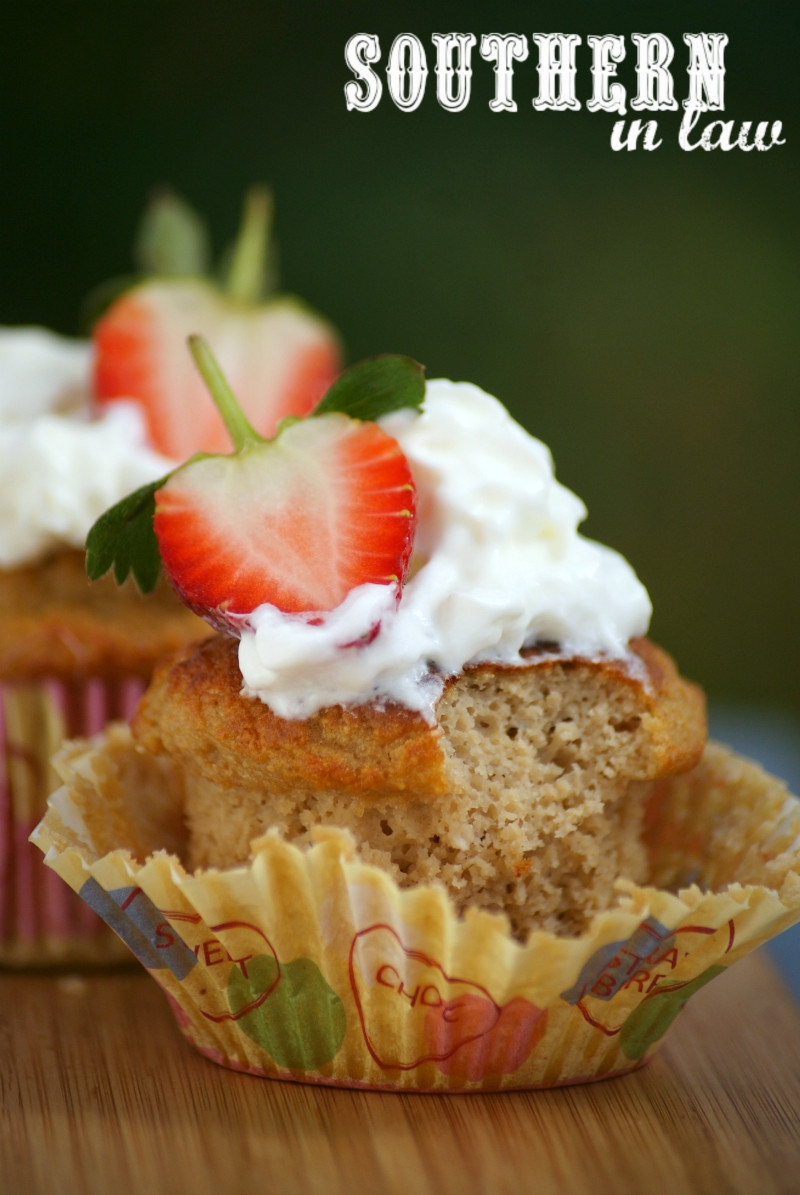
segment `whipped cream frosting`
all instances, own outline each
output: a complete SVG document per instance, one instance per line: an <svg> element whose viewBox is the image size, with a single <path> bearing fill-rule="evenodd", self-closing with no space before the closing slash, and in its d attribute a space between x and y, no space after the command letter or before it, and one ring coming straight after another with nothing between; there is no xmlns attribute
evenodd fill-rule
<svg viewBox="0 0 800 1195"><path fill-rule="evenodd" d="M143 420L136 404L116 403L99 415L92 413L89 392L91 348L88 342L62 337L40 328L0 328L0 568L14 568L34 563L58 547L83 548L89 528L103 512L133 490L169 472L175 464L148 448Z"/></svg>
<svg viewBox="0 0 800 1195"><path fill-rule="evenodd" d="M410 464L417 490L417 527L410 573L398 604L395 586L360 585L316 626L303 615L288 615L267 604L254 610L242 632L238 654L245 694L262 699L279 717L305 718L325 705L396 702L421 713L431 723L446 678L474 661L522 665L521 650L543 642L557 643L562 654L627 658L629 639L646 633L651 615L650 598L628 563L616 552L579 534L577 528L588 512L580 499L556 480L549 448L522 429L497 400L470 383L428 381L423 412L405 410L380 419L381 426L398 440Z"/></svg>

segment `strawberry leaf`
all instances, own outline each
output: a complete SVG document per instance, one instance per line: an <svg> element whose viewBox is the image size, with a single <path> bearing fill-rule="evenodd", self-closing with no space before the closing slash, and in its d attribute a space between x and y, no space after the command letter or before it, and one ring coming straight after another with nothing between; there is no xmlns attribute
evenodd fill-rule
<svg viewBox="0 0 800 1195"><path fill-rule="evenodd" d="M188 203L170 189L164 189L156 192L149 201L139 224L133 250L135 272L114 277L93 288L82 302L79 315L80 330L90 336L95 326L116 300L148 278L198 278L209 276L211 254L208 231L204 221Z"/></svg>
<svg viewBox="0 0 800 1195"><path fill-rule="evenodd" d="M210 252L208 231L204 221L186 201L169 189L158 192L152 197L141 220L134 247L134 257L141 273L146 276L170 277L205 276L209 271Z"/></svg>
<svg viewBox="0 0 800 1195"><path fill-rule="evenodd" d="M158 580L161 564L158 542L153 527L155 508L155 494L168 480L169 475L142 487L124 498L104 513L93 525L87 537L87 574L92 581L97 580L112 569L117 583L122 584L131 572L141 592L147 593L153 590Z"/></svg>
<svg viewBox="0 0 800 1195"><path fill-rule="evenodd" d="M386 354L364 360L346 369L335 381L312 412L313 417L337 411L363 421L376 421L382 416L405 407L418 410L422 407L425 391L424 367L408 356Z"/></svg>

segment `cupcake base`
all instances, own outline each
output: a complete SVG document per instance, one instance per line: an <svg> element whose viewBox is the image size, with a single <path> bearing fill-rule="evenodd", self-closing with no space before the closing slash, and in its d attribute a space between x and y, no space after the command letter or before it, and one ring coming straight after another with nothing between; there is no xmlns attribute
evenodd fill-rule
<svg viewBox="0 0 800 1195"><path fill-rule="evenodd" d="M484 1091L543 1088L616 1076L639 1067L657 1046L691 995L752 949L800 918L800 805L779 782L722 748L710 745L695 771L662 783L653 794L646 830L652 885L617 882L617 906L595 917L587 933L573 939L535 931L524 944L513 938L503 917L474 911L459 920L443 891L435 888L400 890L383 872L359 862L350 836L326 830L305 853L269 834L254 843L250 865L189 875L180 862L183 840L180 790L164 764L136 748L125 728L112 728L93 746L82 742L68 746L57 765L65 781L33 837L49 864L111 925L164 989L183 1034L205 1056L236 1071L295 1081L410 1091Z"/></svg>
<svg viewBox="0 0 800 1195"><path fill-rule="evenodd" d="M98 678L68 681L50 678L31 682L0 683L0 748L5 763L0 772L0 966L94 965L129 961L129 955L105 923L42 864L41 854L29 843L29 836L46 811L48 796L59 781L49 761L65 738L97 734L109 721L132 716L145 685L138 677L113 682Z"/></svg>

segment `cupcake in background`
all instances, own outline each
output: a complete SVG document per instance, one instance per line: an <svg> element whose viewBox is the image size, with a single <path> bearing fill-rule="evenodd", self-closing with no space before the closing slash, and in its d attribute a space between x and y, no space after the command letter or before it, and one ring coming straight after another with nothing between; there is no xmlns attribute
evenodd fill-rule
<svg viewBox="0 0 800 1195"><path fill-rule="evenodd" d="M0 735L4 761L0 777L0 962L7 964L92 961L119 956L114 939L83 906L54 884L26 840L42 811L53 780L49 759L66 735L98 733L109 720L130 716L156 662L165 652L202 635L203 625L180 606L166 586L160 586L154 604L146 603L132 585L117 587L111 578L97 588L88 585L82 551L88 529L107 503L167 471L172 463L148 446L141 412L132 402L96 415L90 393L91 344L62 338L37 327L0 330Z"/></svg>
<svg viewBox="0 0 800 1195"><path fill-rule="evenodd" d="M208 633L208 626L182 606L165 581L145 600L132 580L120 587L111 576L90 587L83 558L87 532L102 512L135 489L169 473L181 459L214 446L218 434L197 396L194 367L185 343L187 332L205 331L247 391L249 416L267 436L284 415L308 411L339 369L339 342L329 325L291 298L264 299L271 207L263 189L249 195L239 236L228 261L224 287L204 278L209 253L202 223L182 200L163 194L148 209L137 244L141 276L119 292L96 323L91 340L74 340L34 327L0 329L0 744L0 966L109 963L129 956L114 933L45 868L28 839L56 782L49 760L64 738L95 735L110 721L130 718L159 658ZM261 380L257 390L246 385L250 376Z"/></svg>

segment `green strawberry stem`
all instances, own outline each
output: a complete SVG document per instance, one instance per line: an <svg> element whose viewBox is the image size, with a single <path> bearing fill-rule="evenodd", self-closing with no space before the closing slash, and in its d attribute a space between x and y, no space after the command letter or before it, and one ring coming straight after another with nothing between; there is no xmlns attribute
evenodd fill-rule
<svg viewBox="0 0 800 1195"><path fill-rule="evenodd" d="M199 371L224 422L233 444L235 452L239 452L248 447L267 442L254 429L244 414L205 338L199 335L193 335L188 338L189 348Z"/></svg>
<svg viewBox="0 0 800 1195"><path fill-rule="evenodd" d="M266 278L273 207L272 195L268 188L260 186L251 188L246 195L242 220L233 249L233 254L226 281L226 291L233 298L247 305L256 304L263 296Z"/></svg>

